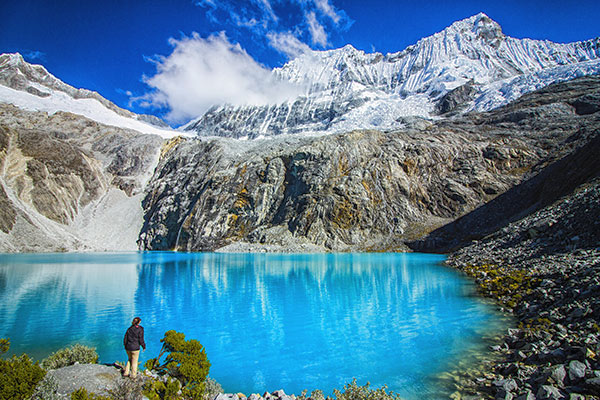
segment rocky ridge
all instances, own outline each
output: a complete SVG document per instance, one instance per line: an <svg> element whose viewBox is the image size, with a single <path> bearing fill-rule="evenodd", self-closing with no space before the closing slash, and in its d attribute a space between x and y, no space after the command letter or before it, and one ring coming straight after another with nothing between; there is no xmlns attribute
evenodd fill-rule
<svg viewBox="0 0 600 400"><path fill-rule="evenodd" d="M40 97L47 97L51 95L51 91L57 91L62 92L75 99L93 99L99 102L104 106L122 116L133 119L149 123L162 128L168 128L167 123L152 115L137 114L121 108L100 95L99 93L84 89L78 89L63 82L51 74L41 65L35 65L27 63L19 53L15 54L0 54L0 85L8 87L20 91L24 91L30 94Z"/></svg>
<svg viewBox="0 0 600 400"><path fill-rule="evenodd" d="M569 194L579 185L598 175L600 170L600 161L597 156L600 149L600 138L598 130L600 105L600 89L595 78L585 78L565 83L557 84L526 96L504 108L484 116L483 123L490 127L496 124L514 123L520 129L531 129L544 131L552 138L561 128L553 123L558 120L555 105L563 99L577 114L589 116L590 125L577 125L571 137L566 140L560 148L547 152L545 157L525 175L525 180L476 210L432 232L424 238L410 244L413 249L424 251L447 252L474 239L479 239L526 215L552 203L562 196ZM547 114L540 114L535 110L549 109L555 110ZM534 118L530 121L528 115Z"/></svg>
<svg viewBox="0 0 600 400"><path fill-rule="evenodd" d="M524 97L518 102L487 113L472 113L459 118L413 124L411 128L393 132L361 131L317 137L289 136L248 142L222 138L206 139L179 139L172 141L163 153L144 200L145 220L139 242L142 249L176 249L192 251L210 251L241 242L249 243L256 248L262 245L274 245L284 248L298 244L315 245L331 251L364 251L404 249L404 241L417 238L497 198L510 189L540 174L552 175L551 166L563 159L579 160L578 151L592 145L600 123L597 102L600 77L590 76L552 86ZM488 216L495 224L509 220L532 204L521 206L513 199L505 203L516 207L513 214L502 215L503 207ZM577 176L577 164L565 164L573 173L562 180L542 181L558 187Z"/></svg>

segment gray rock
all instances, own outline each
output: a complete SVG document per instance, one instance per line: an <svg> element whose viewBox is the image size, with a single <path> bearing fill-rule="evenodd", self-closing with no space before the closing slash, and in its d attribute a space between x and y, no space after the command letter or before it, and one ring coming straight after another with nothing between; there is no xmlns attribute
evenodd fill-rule
<svg viewBox="0 0 600 400"><path fill-rule="evenodd" d="M548 385L542 385L538 390L536 397L537 399L544 400L548 399L555 400L562 399L566 398L564 396L556 387Z"/></svg>
<svg viewBox="0 0 600 400"><path fill-rule="evenodd" d="M514 379L504 379L496 381L495 380L494 384L497 388L501 389L506 392L511 393L509 392L514 392L518 389L518 385Z"/></svg>
<svg viewBox="0 0 600 400"><path fill-rule="evenodd" d="M564 365L559 365L550 368L550 376L555 384L559 387L563 388L564 386L564 381L566 377L567 374Z"/></svg>
<svg viewBox="0 0 600 400"><path fill-rule="evenodd" d="M596 377L594 378L590 378L585 380L585 383L587 387L589 387L593 394L600 395L600 377Z"/></svg>
<svg viewBox="0 0 600 400"><path fill-rule="evenodd" d="M569 376L570 380L575 382L584 378L586 373L587 367L583 362L576 360L572 360L569 364Z"/></svg>
<svg viewBox="0 0 600 400"><path fill-rule="evenodd" d="M496 394L494 398L496 399L494 400L513 400L514 396L511 392L508 392L502 389L500 389Z"/></svg>
<svg viewBox="0 0 600 400"><path fill-rule="evenodd" d="M116 381L122 379L120 371L116 367L96 364L78 364L48 371L47 375L55 379L58 384L58 394L66 396L82 387L89 392L101 395L108 395L108 390L116 389Z"/></svg>
<svg viewBox="0 0 600 400"><path fill-rule="evenodd" d="M440 98L436 106L437 111L441 114L445 114L458 111L466 105L466 103L473 99L477 91L478 90L474 87L474 83L472 80L450 91Z"/></svg>
<svg viewBox="0 0 600 400"><path fill-rule="evenodd" d="M220 393L214 397L214 400L238 400L239 398L237 394L229 393Z"/></svg>
<svg viewBox="0 0 600 400"><path fill-rule="evenodd" d="M516 399L517 400L535 400L535 395L529 390L528 390L525 392L520 394Z"/></svg>

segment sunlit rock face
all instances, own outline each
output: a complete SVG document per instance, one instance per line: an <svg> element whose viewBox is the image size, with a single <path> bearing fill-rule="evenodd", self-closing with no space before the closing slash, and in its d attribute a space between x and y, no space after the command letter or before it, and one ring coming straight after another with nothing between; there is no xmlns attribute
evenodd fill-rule
<svg viewBox="0 0 600 400"><path fill-rule="evenodd" d="M526 96L513 104L488 113L470 114L464 117L424 124L393 132L361 131L317 137L286 137L252 141L241 141L229 139L182 140L162 155L144 202L145 222L140 238L140 248L148 249L214 250L238 242L287 246L307 243L331 250L376 250L401 248L402 241L424 235L432 229L465 214L517 184L537 174L553 162L567 156L590 140L598 128L598 112L593 112L600 81L599 77L588 77L553 86Z"/></svg>
<svg viewBox="0 0 600 400"><path fill-rule="evenodd" d="M144 188L152 173L164 138L177 137L180 133L170 129L156 117L138 115L118 107L95 92L70 86L52 75L43 66L26 63L20 54L0 54L0 215L0 251L137 250L136 242L143 220L141 204Z"/></svg>
<svg viewBox="0 0 600 400"><path fill-rule="evenodd" d="M0 251L112 250L136 250L136 240L141 226L142 214L140 203L142 192L157 158L162 139L158 136L146 135L101 124L77 115L61 112L51 115L41 112L24 111L13 106L0 104L0 201L2 205L0 229Z"/></svg>
<svg viewBox="0 0 600 400"><path fill-rule="evenodd" d="M438 118L438 116L473 111L488 111L514 100L524 94L553 83L568 80L580 76L600 73L600 43L598 39L566 44L527 39L516 39L503 34L500 26L484 14L479 14L453 24L442 31L419 41L402 51L385 55L378 53L369 54L349 46L333 50L308 52L272 72L279 79L297 86L303 94L286 102L257 106L217 105L184 128L201 136L220 136L238 138L253 138L283 134L326 133L338 133L361 129L391 130L406 127L406 117Z"/></svg>

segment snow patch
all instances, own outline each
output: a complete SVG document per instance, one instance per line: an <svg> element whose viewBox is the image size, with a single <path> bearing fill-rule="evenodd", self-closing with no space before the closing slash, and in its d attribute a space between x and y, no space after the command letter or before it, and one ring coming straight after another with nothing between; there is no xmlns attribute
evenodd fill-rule
<svg viewBox="0 0 600 400"><path fill-rule="evenodd" d="M85 207L77 216L68 228L72 233L83 241L88 247L97 251L137 251L137 239L143 223L143 210L141 204L144 194L142 193L129 197L121 190L111 187L100 199Z"/></svg>
<svg viewBox="0 0 600 400"><path fill-rule="evenodd" d="M126 129L131 129L142 133L158 135L164 138L171 138L182 135L187 136L191 136L184 132L159 128L143 122L122 116L107 108L98 101L90 98L75 99L63 92L49 89L41 85L32 85L33 87L50 95L46 97L42 97L0 85L0 102L11 104L28 111L40 111L52 114L62 111L80 115L100 123Z"/></svg>

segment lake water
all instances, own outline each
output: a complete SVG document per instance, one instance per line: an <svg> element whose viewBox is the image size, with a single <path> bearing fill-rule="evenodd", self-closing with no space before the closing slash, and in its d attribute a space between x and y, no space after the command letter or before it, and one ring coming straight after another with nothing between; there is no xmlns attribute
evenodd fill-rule
<svg viewBox="0 0 600 400"><path fill-rule="evenodd" d="M121 343L123 335L134 316L140 316L146 333L147 351L141 354L142 363L158 354L164 331L174 329L202 342L212 365L209 373L229 392L260 393L279 389L298 394L303 390L321 389L327 394L356 378L361 385L369 381L376 387L384 384L409 399L440 397L435 377L455 364L459 358L486 346L482 338L501 331L507 322L490 307L473 295L473 285L454 270L441 266L443 256L420 254L327 254L307 255L146 252L107 254L0 254L0 337L11 338L11 352L25 352L40 360L51 352L77 342L96 347L102 364L127 359Z"/></svg>

